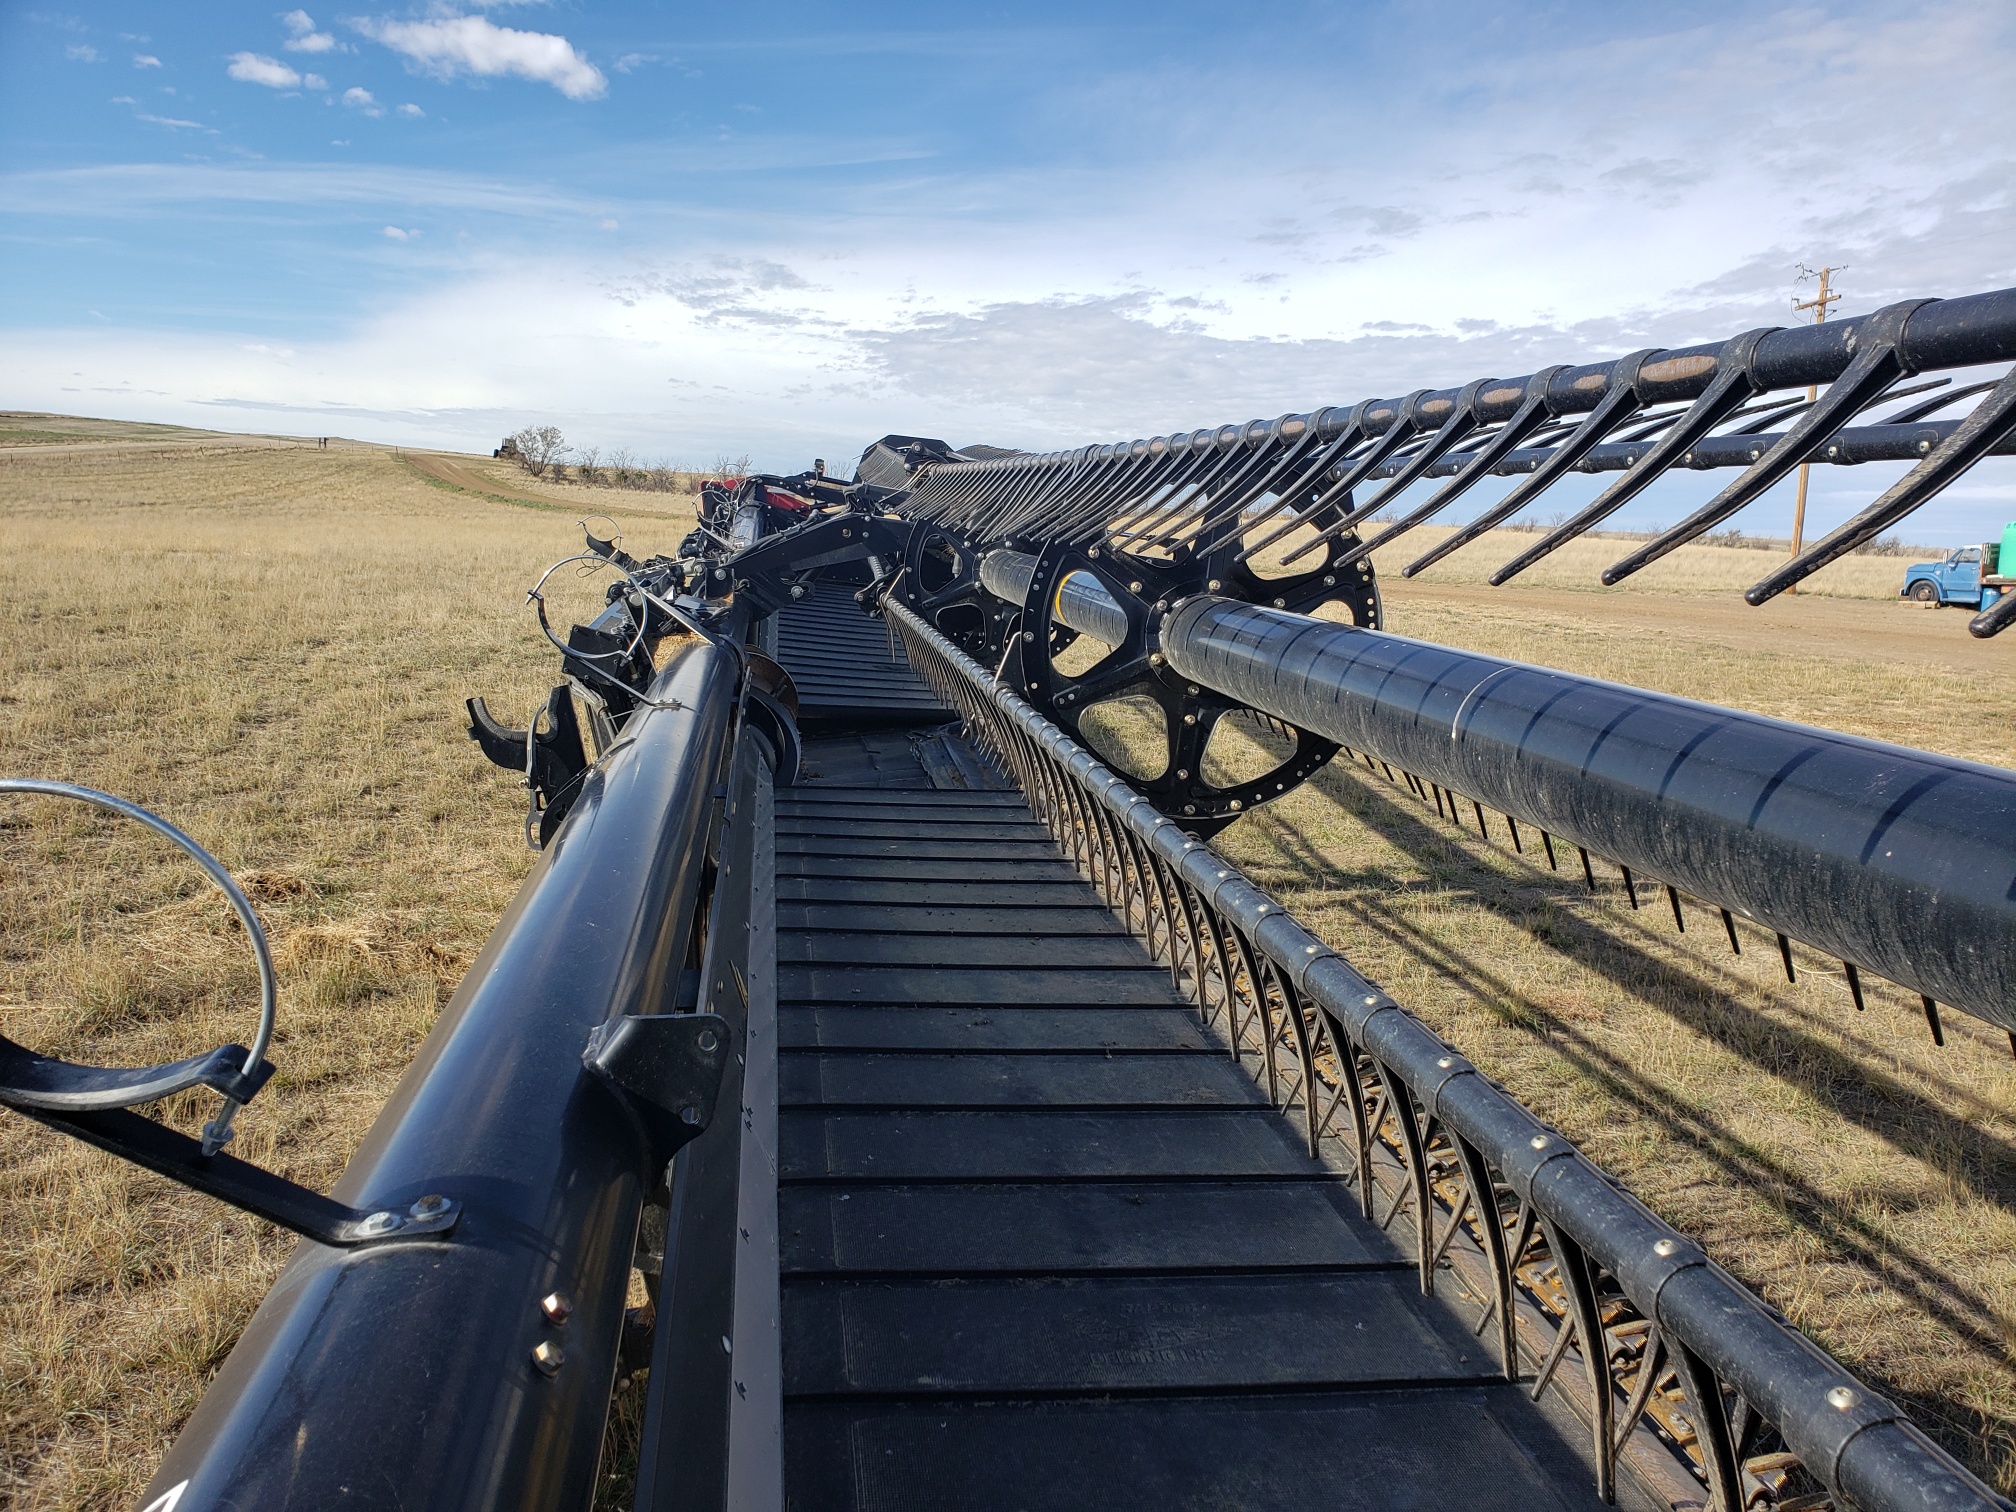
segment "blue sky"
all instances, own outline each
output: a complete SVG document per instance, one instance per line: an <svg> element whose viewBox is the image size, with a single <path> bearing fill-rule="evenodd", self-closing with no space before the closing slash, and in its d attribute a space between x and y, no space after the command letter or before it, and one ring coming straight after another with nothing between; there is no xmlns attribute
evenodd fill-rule
<svg viewBox="0 0 2016 1512"><path fill-rule="evenodd" d="M486 449L519 423L550 420L582 440L685 461L744 451L779 469L848 455L885 430L1043 447L1246 418L1785 322L1795 263L1847 262L1845 310L2016 284L2016 11L1993 5L1527 4L1063 5L439 3L387 8L0 3L0 405ZM1994 462L1919 519L1914 535L1958 540L2016 515L2016 463ZM1815 474L1820 524L1868 501L1889 476L1871 468ZM1690 476L1648 491L1638 521L1675 518L1703 484ZM1742 521L1769 529L1770 501Z"/></svg>

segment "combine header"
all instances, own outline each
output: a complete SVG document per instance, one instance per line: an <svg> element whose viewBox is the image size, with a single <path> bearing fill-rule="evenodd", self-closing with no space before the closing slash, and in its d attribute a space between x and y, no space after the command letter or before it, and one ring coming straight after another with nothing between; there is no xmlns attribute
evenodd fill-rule
<svg viewBox="0 0 2016 1512"><path fill-rule="evenodd" d="M1439 646L1384 631L1370 548L1435 517L1491 475L1521 479L1406 573L1517 517L1569 470L1620 474L1597 499L1498 571L1500 582L1602 521L1669 468L1742 469L1707 505L1603 574L1614 583L1733 514L1800 463L1915 462L1870 509L1749 590L1757 604L1883 530L2016 437L2016 377L1918 398L1917 373L2016 360L2014 290L1248 423L1040 456L885 437L845 484L818 472L713 485L678 552L641 560L593 533L577 561L612 571L605 611L561 634L532 593L566 676L528 728L508 728L472 699L471 732L489 758L525 777L536 868L330 1198L225 1154L233 1117L265 1081L275 1002L256 914L192 840L105 794L17 781L151 822L206 862L243 916L268 988L253 1044L136 1072L68 1065L0 1039L0 1102L305 1236L149 1491L153 1512L233 1507L588 1508L614 1394L634 1392L638 1508L1159 1507L1986 1509L2009 1505L1476 1068L1209 847L1211 835L1341 756L1551 866L1606 863L1741 942L1740 924L1826 953L1920 993L1935 1036L1941 1004L2016 1031L2016 774ZM225 1100L199 1140L133 1110L196 1086ZM1427 478L1448 480L1369 541L1357 529ZM1974 622L1985 636L2016 618L2005 598Z"/></svg>

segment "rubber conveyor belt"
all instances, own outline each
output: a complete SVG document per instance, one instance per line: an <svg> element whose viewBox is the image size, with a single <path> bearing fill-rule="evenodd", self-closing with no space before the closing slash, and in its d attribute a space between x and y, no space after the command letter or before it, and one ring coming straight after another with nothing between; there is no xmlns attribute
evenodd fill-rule
<svg viewBox="0 0 2016 1512"><path fill-rule="evenodd" d="M776 655L790 672L798 692L800 721L809 736L837 724L856 727L942 723L952 717L911 669L900 648L892 645L885 623L861 612L846 585L822 581L803 599L776 615Z"/></svg>
<svg viewBox="0 0 2016 1512"><path fill-rule="evenodd" d="M808 745L808 768L840 779L779 790L776 826L785 1497L794 1509L1017 1508L1574 1508L1599 1506L1573 1432L1495 1374L1492 1354L1443 1300L1422 1297L1412 1265L1319 1162L1058 851L1016 792L939 790L894 733L875 737Z"/></svg>

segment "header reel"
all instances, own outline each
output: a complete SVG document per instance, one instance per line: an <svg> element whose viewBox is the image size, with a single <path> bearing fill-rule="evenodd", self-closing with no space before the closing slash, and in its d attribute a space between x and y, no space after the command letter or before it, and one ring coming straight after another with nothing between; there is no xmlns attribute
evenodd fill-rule
<svg viewBox="0 0 2016 1512"><path fill-rule="evenodd" d="M912 530L899 597L1051 720L1127 773L1159 810L1200 836L1212 835L1239 815L1300 785L1336 753L1336 743L1269 717L1174 673L1160 650L1160 623L1181 603L1205 594L1306 613L1339 604L1355 625L1377 628L1381 609L1370 562L1339 563L1360 543L1348 533L1322 543L1295 571L1256 571L1237 533L1200 557L1181 545L1169 550L1056 540L1024 553L1012 541L988 551L932 521Z"/></svg>

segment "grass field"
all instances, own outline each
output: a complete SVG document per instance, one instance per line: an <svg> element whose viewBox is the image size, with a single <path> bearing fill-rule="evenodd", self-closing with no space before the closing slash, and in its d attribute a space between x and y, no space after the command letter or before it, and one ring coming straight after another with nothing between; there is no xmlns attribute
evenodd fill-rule
<svg viewBox="0 0 2016 1512"><path fill-rule="evenodd" d="M240 1153L326 1189L526 870L521 790L466 741L460 699L478 692L514 721L551 685L554 662L521 603L540 566L576 547L575 513L597 508L627 521L633 550L669 549L685 529L669 496L540 485L482 459L451 459L527 503L502 504L380 450L244 438L75 431L35 416L57 439L1 440L0 772L68 778L125 794L167 813L247 880L273 935L282 973L280 1075L244 1118ZM1914 999L1880 987L1859 1016L1831 963L1806 958L1789 988L1762 936L1735 959L1698 909L1678 936L1661 900L1634 914L1613 875L1598 895L1444 824L1402 790L1336 767L1227 832L1221 844L1337 945L1857 1370L1909 1402L1923 1423L2006 1490L2016 1490L2016 1066L2000 1033L1949 1014L1947 1049L1932 1049ZM0 1118L0 1506L44 1510L128 1505L284 1260L291 1242L262 1225L4 1114ZM1627 592L1582 592L1598 563L1524 590L1478 591L1463 556L1418 584L1382 579L1393 629L2015 766L2016 644L1970 642L1961 616L1896 604L1896 560L1842 563L1840 586L1751 614L1732 595L1770 560L1755 551L1689 556ZM0 1031L42 1049L113 1064L170 1058L249 1032L252 973L218 903L152 841L79 812L18 801L2 807ZM208 1109L193 1100L168 1115L192 1130Z"/></svg>
<svg viewBox="0 0 2016 1512"><path fill-rule="evenodd" d="M1685 545L1612 590L1601 587L1600 572L1641 545L1641 541L1582 537L1566 543L1513 580L1518 589L1567 588L1603 593L1739 593L1783 562L1782 552L1703 545ZM1894 600L1901 584L1905 559L1873 555L1845 557L1813 576L1799 592L1829 597ZM1483 584L1494 571L1542 538L1543 532L1506 529L1491 531L1423 572L1419 582ZM1403 582L1402 569L1454 533L1454 527L1422 526L1372 554L1383 584ZM1368 527L1368 538L1377 541L1377 527Z"/></svg>

